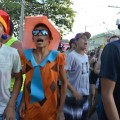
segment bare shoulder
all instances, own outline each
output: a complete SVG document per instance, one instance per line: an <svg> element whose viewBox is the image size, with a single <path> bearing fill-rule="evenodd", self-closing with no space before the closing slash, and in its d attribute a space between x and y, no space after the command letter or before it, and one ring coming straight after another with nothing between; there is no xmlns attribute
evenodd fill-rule
<svg viewBox="0 0 120 120"><path fill-rule="evenodd" d="M20 40L16 40L12 45L11 47L12 47L16 48L19 52L23 52L23 48L22 43Z"/></svg>

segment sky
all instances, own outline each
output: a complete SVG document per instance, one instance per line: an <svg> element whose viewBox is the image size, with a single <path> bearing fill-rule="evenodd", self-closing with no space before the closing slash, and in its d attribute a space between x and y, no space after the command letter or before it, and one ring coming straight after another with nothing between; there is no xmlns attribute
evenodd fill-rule
<svg viewBox="0 0 120 120"><path fill-rule="evenodd" d="M72 7L77 13L76 14L75 20L73 26L72 32L71 32L63 37L63 39L70 39L74 37L76 33L80 32L84 32L87 31L91 33L91 36L105 32L110 32L108 31L117 29L116 20L119 19L120 19L120 4L120 0L72 0L73 4ZM119 8L109 7L107 6L115 6L119 7Z"/></svg>

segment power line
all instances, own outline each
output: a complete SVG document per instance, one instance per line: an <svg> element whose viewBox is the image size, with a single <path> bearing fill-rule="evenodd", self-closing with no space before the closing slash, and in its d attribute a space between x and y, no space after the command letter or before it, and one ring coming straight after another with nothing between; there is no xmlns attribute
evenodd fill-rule
<svg viewBox="0 0 120 120"><path fill-rule="evenodd" d="M118 6L108 5L108 7L116 8L120 8L120 6Z"/></svg>

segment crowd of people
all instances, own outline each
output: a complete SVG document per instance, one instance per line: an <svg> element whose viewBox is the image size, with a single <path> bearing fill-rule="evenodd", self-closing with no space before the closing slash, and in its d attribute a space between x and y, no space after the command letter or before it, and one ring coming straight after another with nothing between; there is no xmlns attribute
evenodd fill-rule
<svg viewBox="0 0 120 120"><path fill-rule="evenodd" d="M120 97L119 93L120 87L120 36L114 35L108 39L108 43L104 46L102 45L95 49L89 52L86 51L88 43L88 40L91 36L90 32L80 32L75 35L69 42L69 48L65 51L61 50L63 49L59 45L58 50L52 50L48 47L52 44L51 43L54 38L54 35L52 31L54 27L48 22L44 21L40 21L35 24L30 34L36 48L24 49L22 45L22 42L13 37L14 29L14 24L10 18L9 14L2 10L0 10L0 120L89 120L95 111L97 112L98 120L120 120Z"/></svg>

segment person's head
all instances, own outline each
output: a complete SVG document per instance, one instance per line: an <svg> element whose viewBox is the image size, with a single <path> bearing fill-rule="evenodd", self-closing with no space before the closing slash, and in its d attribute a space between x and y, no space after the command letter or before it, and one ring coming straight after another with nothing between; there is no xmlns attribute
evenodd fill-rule
<svg viewBox="0 0 120 120"><path fill-rule="evenodd" d="M0 11L0 36L5 33L8 34L9 34L10 28L10 20L9 13L8 15L5 11L1 10Z"/></svg>
<svg viewBox="0 0 120 120"><path fill-rule="evenodd" d="M90 55L92 58L95 54L95 52L93 51L92 52L91 50Z"/></svg>
<svg viewBox="0 0 120 120"><path fill-rule="evenodd" d="M44 47L49 46L50 42L53 38L50 30L45 24L41 23L40 23L36 25L35 26L32 31L32 37L33 41L35 44L37 48L41 48Z"/></svg>
<svg viewBox="0 0 120 120"><path fill-rule="evenodd" d="M110 37L107 41L109 43L120 39L120 36L116 35L114 35Z"/></svg>
<svg viewBox="0 0 120 120"><path fill-rule="evenodd" d="M67 47L66 50L69 50L70 48L71 47Z"/></svg>
<svg viewBox="0 0 120 120"><path fill-rule="evenodd" d="M3 40L2 42L3 38L5 41L8 37L8 36L10 29L10 20L9 13L8 15L5 11L1 10L0 11L0 41L2 44Z"/></svg>
<svg viewBox="0 0 120 120"><path fill-rule="evenodd" d="M84 32L86 33L77 33L74 39L75 39L75 44L76 42L77 49L84 50L86 50L88 42L88 40L91 36L92 35L88 32Z"/></svg>
<svg viewBox="0 0 120 120"><path fill-rule="evenodd" d="M73 37L69 42L70 49L75 49L76 48L75 39Z"/></svg>
<svg viewBox="0 0 120 120"><path fill-rule="evenodd" d="M61 52L64 52L64 48L65 48L63 43L61 42L60 42L57 50Z"/></svg>

